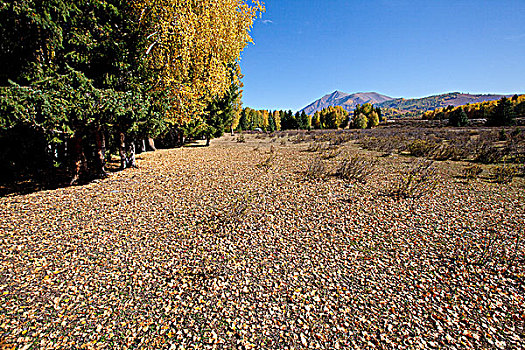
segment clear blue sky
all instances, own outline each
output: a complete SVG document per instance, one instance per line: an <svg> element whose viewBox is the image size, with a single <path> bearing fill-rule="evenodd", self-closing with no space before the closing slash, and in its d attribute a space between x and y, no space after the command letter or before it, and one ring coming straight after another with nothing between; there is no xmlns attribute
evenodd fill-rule
<svg viewBox="0 0 525 350"><path fill-rule="evenodd" d="M260 109L288 109L297 110L326 94L338 90L350 93L374 91L394 97L413 98L454 91L477 93L525 93L525 0L316 0L266 0L266 14L254 24L252 35L256 44L248 46L242 54L241 65L244 76L244 106Z"/></svg>

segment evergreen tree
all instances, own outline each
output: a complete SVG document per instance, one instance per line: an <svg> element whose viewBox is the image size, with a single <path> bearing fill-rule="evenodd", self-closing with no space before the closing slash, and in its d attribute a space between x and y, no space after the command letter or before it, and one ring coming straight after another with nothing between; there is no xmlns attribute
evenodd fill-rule
<svg viewBox="0 0 525 350"><path fill-rule="evenodd" d="M274 117L274 113L270 113L268 117L269 126L268 128L270 132L272 132L276 131L276 126Z"/></svg>
<svg viewBox="0 0 525 350"><path fill-rule="evenodd" d="M321 113L320 111L316 111L314 114L313 118L312 116L312 121L311 123L315 130L316 129L320 129L322 128L321 119Z"/></svg>
<svg viewBox="0 0 525 350"><path fill-rule="evenodd" d="M300 113L298 112L296 116L299 129L306 130L310 128L310 121L307 114L306 114L304 110Z"/></svg>
<svg viewBox="0 0 525 350"><path fill-rule="evenodd" d="M222 98L214 100L207 108L204 123L203 133L207 141L206 145L209 146L210 140L212 138L221 137L224 133L225 129L232 123L235 111L235 104L239 96L239 88L236 84L232 84L230 88Z"/></svg>
<svg viewBox="0 0 525 350"><path fill-rule="evenodd" d="M46 138L54 157L70 170L72 182L104 173L106 134L120 134L114 139L123 139L121 134L135 135L143 133L146 127L160 125L156 122L150 123L148 113L158 110L163 103L153 106L155 99L148 97L148 82L138 58L143 43L137 38L135 21L128 2L121 0L80 1L70 2L59 0L41 1L33 0L15 1L0 6L0 57L6 60L9 70L0 69L0 111L0 128L8 128L14 124L23 124L42 133ZM134 147L131 142L119 141L128 150L121 150L121 154L133 154L122 163L134 165ZM67 144L68 153L60 152L61 144ZM154 119L162 114L157 112L151 114Z"/></svg>
<svg viewBox="0 0 525 350"><path fill-rule="evenodd" d="M382 111L380 107L376 107L375 110L375 111L378 115L380 123L385 123L386 121L386 116L383 116Z"/></svg>
<svg viewBox="0 0 525 350"><path fill-rule="evenodd" d="M239 127L241 131L243 131L250 130L251 126L251 122L249 119L249 113L250 108L247 107L242 110L241 115L239 122Z"/></svg>
<svg viewBox="0 0 525 350"><path fill-rule="evenodd" d="M498 101L496 107L493 111L489 116L487 123L490 126L509 126L514 125L515 116L515 112L514 107L511 100L505 97Z"/></svg>
<svg viewBox="0 0 525 350"><path fill-rule="evenodd" d="M297 111L294 116L295 121L296 120L298 130L299 129L303 129L302 126L301 121L300 119L301 115L299 111Z"/></svg>
<svg viewBox="0 0 525 350"><path fill-rule="evenodd" d="M298 128L297 120L294 116L293 112L290 110L286 111L282 111L281 123L281 129L284 130L293 130Z"/></svg>
<svg viewBox="0 0 525 350"><path fill-rule="evenodd" d="M452 111L452 112L449 117L449 125L451 126L460 127L465 126L469 124L469 120L467 115L465 111L462 107L459 107Z"/></svg>

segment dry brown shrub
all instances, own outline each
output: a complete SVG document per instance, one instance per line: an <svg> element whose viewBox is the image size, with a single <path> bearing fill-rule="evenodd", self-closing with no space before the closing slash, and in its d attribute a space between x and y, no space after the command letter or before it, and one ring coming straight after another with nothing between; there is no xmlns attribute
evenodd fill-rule
<svg viewBox="0 0 525 350"><path fill-rule="evenodd" d="M403 171L401 175L396 178L390 188L386 189L386 195L394 198L398 200L409 198L420 198L434 191L438 183L438 177L432 161L425 160L421 160L412 163L407 169Z"/></svg>
<svg viewBox="0 0 525 350"><path fill-rule="evenodd" d="M326 178L327 174L328 174L327 169L325 163L320 159L316 158L314 159L308 163L307 168L305 172L305 175L308 179L313 180L321 180Z"/></svg>
<svg viewBox="0 0 525 350"><path fill-rule="evenodd" d="M474 179L478 177L483 171L483 168L478 165L474 164L475 165L470 165L464 168L463 170L463 174L466 179Z"/></svg>
<svg viewBox="0 0 525 350"><path fill-rule="evenodd" d="M352 181L361 183L365 183L368 181L369 177L373 175L375 171L375 167L377 164L377 160L373 160L357 155L351 155L342 160L339 164L334 175L346 181Z"/></svg>
<svg viewBox="0 0 525 350"><path fill-rule="evenodd" d="M503 164L495 167L491 170L491 177L495 183L504 184L511 183L514 177L518 175L518 170L516 166L508 164Z"/></svg>

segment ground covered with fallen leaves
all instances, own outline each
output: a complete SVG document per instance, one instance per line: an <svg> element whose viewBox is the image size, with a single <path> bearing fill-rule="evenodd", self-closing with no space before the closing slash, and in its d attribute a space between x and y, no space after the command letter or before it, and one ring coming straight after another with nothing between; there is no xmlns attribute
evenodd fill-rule
<svg viewBox="0 0 525 350"><path fill-rule="evenodd" d="M229 136L213 141L210 148L189 147L140 155L139 168L112 174L109 178L81 186L0 198L0 342L4 348L89 349L295 348L357 349L464 348L525 349L525 256L523 241L525 222L525 178L515 178L511 184L496 184L482 179L464 180L457 162L437 162L438 187L421 198L396 199L385 195L384 189L413 158L396 155L384 156L361 150L351 143L342 147L343 154L323 161L332 167L347 150L378 159L377 170L365 185L335 178L309 179L303 174L317 153L306 151L308 145L248 136L244 144Z"/></svg>

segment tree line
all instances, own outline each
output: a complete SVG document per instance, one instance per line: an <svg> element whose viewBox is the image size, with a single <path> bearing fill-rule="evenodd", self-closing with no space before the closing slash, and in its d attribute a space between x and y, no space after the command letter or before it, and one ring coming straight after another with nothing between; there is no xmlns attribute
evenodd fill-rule
<svg viewBox="0 0 525 350"><path fill-rule="evenodd" d="M504 97L496 101L489 101L455 107L451 106L444 108L440 108L423 113L422 119L431 120L448 120L450 126L468 126L470 119L485 119L487 126L509 126L514 125L516 118L525 118L525 95L515 95L511 98Z"/></svg>
<svg viewBox="0 0 525 350"><path fill-rule="evenodd" d="M258 129L269 132L284 130L296 130L360 128L370 128L378 126L381 122L385 122L386 118L382 114L381 109L370 104L364 104L362 105L357 105L352 115L341 106L330 106L314 113L313 115L308 115L303 111L299 111L294 114L291 110L278 110L274 111L264 110L255 110L248 107L244 108L240 114L238 119L234 119L233 129L241 131L254 130Z"/></svg>
<svg viewBox="0 0 525 350"><path fill-rule="evenodd" d="M196 1L176 0L0 0L0 140L0 180L12 180L25 175L47 177L51 174L65 175L73 183L106 174L106 162L110 154L119 154L121 168L136 166L135 154L148 148L155 149L154 139L167 146L179 143L189 136L211 138L220 135L240 113L242 78L238 63L241 52L251 40L249 33L255 19L264 8L257 0L248 5L244 0L206 0Z"/></svg>

